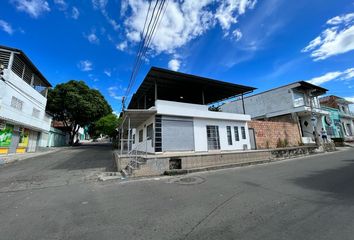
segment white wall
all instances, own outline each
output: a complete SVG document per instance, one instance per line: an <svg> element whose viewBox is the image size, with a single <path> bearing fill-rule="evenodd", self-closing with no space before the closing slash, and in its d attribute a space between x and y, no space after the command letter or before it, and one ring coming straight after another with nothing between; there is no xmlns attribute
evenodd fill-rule
<svg viewBox="0 0 354 240"><path fill-rule="evenodd" d="M154 153L155 151L155 149L153 145L152 144L154 140L146 140L146 127L152 123L153 125L153 131L155 135L155 116L153 116L148 119L142 124L137 128L132 131L132 138L135 133L135 144L131 145L133 150L137 149L139 151L143 152L147 151L149 153ZM142 128L143 132L143 141L139 143L139 132Z"/></svg>
<svg viewBox="0 0 354 240"><path fill-rule="evenodd" d="M157 114L171 116L190 117L210 119L230 120L234 120L249 121L250 119L250 115L246 115L242 114L227 112L217 112L208 110L208 106L204 105L193 104L176 102L160 100L158 100L154 103L157 111Z"/></svg>
<svg viewBox="0 0 354 240"><path fill-rule="evenodd" d="M247 148L250 149L250 142L247 122L239 121L216 120L214 119L204 119L194 118L194 128L195 150L197 152L204 152L208 151L207 134L206 125L215 125L219 127L220 147L220 151L239 150L243 150L243 145L247 143ZM227 132L226 126L231 126L232 145L228 145ZM239 135L240 141L235 141L234 126L239 126ZM246 139L242 139L241 128L242 126L245 127L246 135Z"/></svg>
<svg viewBox="0 0 354 240"><path fill-rule="evenodd" d="M4 71L4 76L5 82L0 81L0 118L4 119L11 122L21 125L27 128L34 129L42 131L49 131L50 127L50 120L45 114L45 108L47 99L29 85L10 70L6 69ZM15 108L11 107L11 101L13 96L24 102L23 103L22 111ZM32 115L34 107L40 111L38 118L33 116Z"/></svg>

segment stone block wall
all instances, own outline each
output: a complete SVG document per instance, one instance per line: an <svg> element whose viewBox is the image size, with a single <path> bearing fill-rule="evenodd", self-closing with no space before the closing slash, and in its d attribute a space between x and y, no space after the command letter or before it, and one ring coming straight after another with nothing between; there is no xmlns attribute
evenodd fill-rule
<svg viewBox="0 0 354 240"><path fill-rule="evenodd" d="M298 146L301 142L301 137L298 125L297 123L288 122L270 121L248 121L248 127L254 129L257 149L264 149L271 148L269 149L277 148L277 144L280 139L283 143L285 140L288 142L288 146Z"/></svg>

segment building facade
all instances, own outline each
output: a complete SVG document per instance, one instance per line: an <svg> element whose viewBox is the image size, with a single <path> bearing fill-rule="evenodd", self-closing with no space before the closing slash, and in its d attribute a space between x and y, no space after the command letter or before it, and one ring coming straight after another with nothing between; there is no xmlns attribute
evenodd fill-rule
<svg viewBox="0 0 354 240"><path fill-rule="evenodd" d="M48 133L50 129L51 119L45 112L47 98L47 92L50 84L25 54L20 50L12 48L0 46L0 63L3 67L0 84L0 154L34 152L41 141L42 135Z"/></svg>
<svg viewBox="0 0 354 240"><path fill-rule="evenodd" d="M300 81L263 92L241 99L230 102L228 102L221 106L222 112L245 113L251 115L251 118L255 120L264 120L284 122L294 122L298 124L303 143L314 143L314 129L319 134L324 125L323 126L322 118L328 115L329 113L321 108L318 97L326 93L327 89L302 81Z"/></svg>
<svg viewBox="0 0 354 240"><path fill-rule="evenodd" d="M331 95L321 98L320 97L320 102L323 109L331 109L332 112L335 112L335 116L333 116L333 121L335 125L339 132L338 137L342 137L347 141L354 141L354 114L350 111L349 106L352 102L348 101L343 98L337 96Z"/></svg>
<svg viewBox="0 0 354 240"><path fill-rule="evenodd" d="M209 110L209 105L214 102L230 97L252 91L254 88L214 80L153 67L149 72L133 97L127 109L123 113L123 120L121 127L122 139L125 132L128 130L126 136L131 144L128 144L128 150L134 150L141 152L153 153L190 152L231 151L251 149L247 120L248 122L251 116L242 114L218 112Z"/></svg>

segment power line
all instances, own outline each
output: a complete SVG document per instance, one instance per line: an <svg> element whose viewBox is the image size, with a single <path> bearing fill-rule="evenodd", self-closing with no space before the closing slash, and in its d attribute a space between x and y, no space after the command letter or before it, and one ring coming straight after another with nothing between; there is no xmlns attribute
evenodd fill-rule
<svg viewBox="0 0 354 240"><path fill-rule="evenodd" d="M149 16L152 1L149 2L149 6L148 10L144 24L141 41L139 47L135 60L135 61L130 78L127 90L122 102L123 108L124 110L124 103L126 98L129 94L133 86L134 86L137 74L141 66L143 58L144 58L146 53L149 48L153 38L154 38L157 28L162 18L165 13L167 6L167 4L165 9L164 7L167 0L156 0L150 19L145 32L146 23ZM157 7L157 12L156 10Z"/></svg>

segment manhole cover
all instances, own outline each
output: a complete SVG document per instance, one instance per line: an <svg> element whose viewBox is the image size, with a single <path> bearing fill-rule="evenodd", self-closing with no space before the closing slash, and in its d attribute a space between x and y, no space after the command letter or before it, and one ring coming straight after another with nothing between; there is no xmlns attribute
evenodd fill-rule
<svg viewBox="0 0 354 240"><path fill-rule="evenodd" d="M200 184L206 181L205 180L205 179L201 177L180 177L182 178L178 178L172 179L172 182L175 183L183 185L189 185Z"/></svg>

